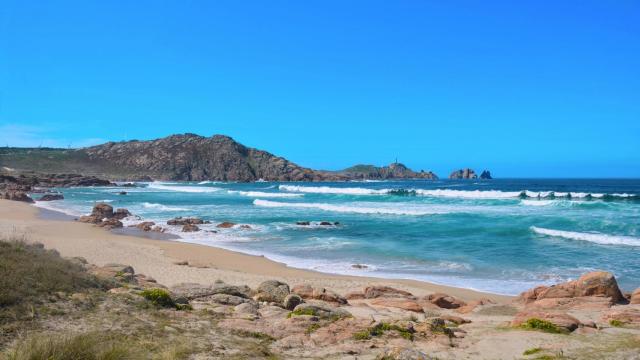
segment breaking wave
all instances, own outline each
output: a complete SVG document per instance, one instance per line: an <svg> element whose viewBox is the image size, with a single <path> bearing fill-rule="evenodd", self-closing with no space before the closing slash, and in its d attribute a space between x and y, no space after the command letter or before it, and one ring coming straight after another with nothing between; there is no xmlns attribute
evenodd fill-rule
<svg viewBox="0 0 640 360"><path fill-rule="evenodd" d="M169 185L163 183L153 182L148 185L147 188L159 190L180 192L195 193L205 193L216 192L221 190L220 188L212 187L189 186L185 186Z"/></svg>
<svg viewBox="0 0 640 360"><path fill-rule="evenodd" d="M567 231L549 229L532 226L531 230L538 234L574 240L586 241L599 244L610 245L617 245L640 246L640 238L630 236L610 235L599 233L587 233Z"/></svg>
<svg viewBox="0 0 640 360"><path fill-rule="evenodd" d="M288 203L256 199L253 203L257 206L276 208L284 207L291 208L300 208L317 209L327 211L346 213L373 214L409 215L419 216L424 215L441 214L448 213L448 211L433 209L425 210L411 209L407 209L406 206L390 207L383 204L375 204L377 207L368 206L338 205L323 203Z"/></svg>
<svg viewBox="0 0 640 360"><path fill-rule="evenodd" d="M357 195L384 195L388 193L390 189L375 190L377 189L357 188L337 187L321 186L317 187L307 186L285 185L280 185L279 188L280 190L292 192L312 193L323 194L334 194Z"/></svg>
<svg viewBox="0 0 640 360"><path fill-rule="evenodd" d="M306 186L288 185L280 185L278 189L285 191L303 193L330 194L359 195L388 195L442 197L447 198L478 199L514 199L518 198L549 199L561 198L590 200L591 199L614 200L618 199L635 200L639 198L638 195L623 193L606 194L600 193L572 192L565 192L543 191L539 192L526 190L516 191L484 190L463 190L441 189L374 189L355 187Z"/></svg>
<svg viewBox="0 0 640 360"><path fill-rule="evenodd" d="M269 198L286 198L299 197L304 196L304 194L296 193L276 193L272 192L250 191L233 191L231 190L227 193L234 194L238 194L244 196L250 197Z"/></svg>
<svg viewBox="0 0 640 360"><path fill-rule="evenodd" d="M146 209L150 209L162 211L188 211L189 209L177 207L168 206L156 203L143 202L141 205Z"/></svg>

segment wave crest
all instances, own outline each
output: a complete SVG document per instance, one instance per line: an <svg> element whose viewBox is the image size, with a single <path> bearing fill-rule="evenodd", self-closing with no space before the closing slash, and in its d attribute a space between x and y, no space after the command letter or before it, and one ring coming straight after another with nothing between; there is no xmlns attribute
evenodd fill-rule
<svg viewBox="0 0 640 360"><path fill-rule="evenodd" d="M148 185L147 188L152 189L167 191L183 192L192 193L205 193L216 192L222 189L214 187L194 186L187 186L169 185L164 183L154 182Z"/></svg>
<svg viewBox="0 0 640 360"><path fill-rule="evenodd" d="M572 240L588 241L589 242L606 245L617 245L640 246L640 238L630 236L610 235L599 233L585 233L550 229L533 226L530 228L535 233L548 236L559 237Z"/></svg>
<svg viewBox="0 0 640 360"><path fill-rule="evenodd" d="M250 197L269 198L284 198L301 197L305 194L293 193L276 193L272 192L250 191L235 191L229 190L228 193L233 194L238 194L244 196Z"/></svg>
<svg viewBox="0 0 640 360"><path fill-rule="evenodd" d="M445 211L431 210L413 210L404 208L392 207L386 207L382 204L375 204L379 207L371 207L348 205L338 205L323 203L290 203L256 199L253 203L257 206L276 208L283 207L316 209L328 211L347 213L372 214L408 215L418 216L423 215L442 214L447 212Z"/></svg>

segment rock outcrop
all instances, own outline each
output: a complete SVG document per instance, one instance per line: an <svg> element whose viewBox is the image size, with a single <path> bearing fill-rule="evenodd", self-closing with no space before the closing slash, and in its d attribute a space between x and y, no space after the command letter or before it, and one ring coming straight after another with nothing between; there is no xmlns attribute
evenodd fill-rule
<svg viewBox="0 0 640 360"><path fill-rule="evenodd" d="M420 172L415 172L404 165L396 162L387 166L379 167L372 165L357 165L340 171L339 173L345 176L349 179L411 179L409 178L418 179L427 179L434 180L439 179L437 175L430 171L421 170Z"/></svg>
<svg viewBox="0 0 640 360"><path fill-rule="evenodd" d="M37 201L48 201L63 200L64 198L65 197L61 194L45 194Z"/></svg>
<svg viewBox="0 0 640 360"><path fill-rule="evenodd" d="M81 222L95 224L96 226L103 227L110 229L123 227L121 220L132 215L127 209L117 209L114 213L113 207L105 203L99 203L94 206L90 215L82 216L77 220Z"/></svg>
<svg viewBox="0 0 640 360"><path fill-rule="evenodd" d="M587 273L583 275L577 280L559 284L550 287L544 286L539 286L522 293L519 297L518 300L527 304L537 302L546 299L571 298L575 298L595 296L606 298L612 303L626 302L626 300L619 288L616 280L612 273L601 271Z"/></svg>
<svg viewBox="0 0 640 360"><path fill-rule="evenodd" d="M486 170L485 170L481 173L480 178L481 179L492 179L492 177L490 171Z"/></svg>
<svg viewBox="0 0 640 360"><path fill-rule="evenodd" d="M297 294L302 298L308 300L319 300L341 304L347 304L347 300L342 296L330 290L323 288L315 288L309 285L295 285L291 290L291 292Z"/></svg>
<svg viewBox="0 0 640 360"><path fill-rule="evenodd" d="M449 179L477 179L477 175L473 169L465 168L466 169L462 169L454 171L450 174Z"/></svg>

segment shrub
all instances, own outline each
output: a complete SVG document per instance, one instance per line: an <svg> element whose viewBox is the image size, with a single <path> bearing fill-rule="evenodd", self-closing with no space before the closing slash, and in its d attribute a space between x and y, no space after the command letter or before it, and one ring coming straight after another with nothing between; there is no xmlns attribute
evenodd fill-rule
<svg viewBox="0 0 640 360"><path fill-rule="evenodd" d="M144 298L152 303L157 306L164 307L177 307L174 301L171 297L168 291L158 288L149 289L143 290L141 294Z"/></svg>
<svg viewBox="0 0 640 360"><path fill-rule="evenodd" d="M623 321L615 319L611 319L609 322L610 325L616 327L623 327L625 323Z"/></svg>
<svg viewBox="0 0 640 360"><path fill-rule="evenodd" d="M543 350L542 349L542 348L537 347L535 348L528 349L523 352L523 355L530 355L535 354Z"/></svg>
<svg viewBox="0 0 640 360"><path fill-rule="evenodd" d="M288 314L288 318L290 318L293 316L300 316L305 315L316 316L318 315L314 309L312 308L304 308L302 309L297 309L293 311Z"/></svg>
<svg viewBox="0 0 640 360"><path fill-rule="evenodd" d="M364 330L354 333L353 337L356 340L366 340L371 338L371 337L384 335L383 334L388 331L396 331L404 338L409 340L413 340L413 333L407 329L404 328L397 325L392 325L384 322L380 322L374 326Z"/></svg>
<svg viewBox="0 0 640 360"><path fill-rule="evenodd" d="M552 333L566 333L567 331L548 321L536 318L530 318L520 326L525 329L538 330L545 332Z"/></svg>
<svg viewBox="0 0 640 360"><path fill-rule="evenodd" d="M306 334L310 334L314 332L320 328L321 327L320 324L315 323L313 324L312 324L307 328L305 332Z"/></svg>

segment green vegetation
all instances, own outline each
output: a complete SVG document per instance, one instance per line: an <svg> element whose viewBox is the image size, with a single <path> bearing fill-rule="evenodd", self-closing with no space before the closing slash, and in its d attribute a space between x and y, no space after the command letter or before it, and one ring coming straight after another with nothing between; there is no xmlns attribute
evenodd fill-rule
<svg viewBox="0 0 640 360"><path fill-rule="evenodd" d="M177 307L174 301L171 297L168 291L158 288L154 288L152 289L147 289L142 291L141 294L144 298L152 303L157 306L162 307Z"/></svg>
<svg viewBox="0 0 640 360"><path fill-rule="evenodd" d="M567 331L548 321L535 318L531 318L521 325L522 328L530 330L537 330L549 333L563 334L567 333Z"/></svg>
<svg viewBox="0 0 640 360"><path fill-rule="evenodd" d="M396 331L404 338L409 340L413 340L413 333L407 329L401 327L397 325L393 325L385 322L380 322L374 326L364 330L354 333L353 337L356 340L367 340L373 337L384 335L383 334L388 331Z"/></svg>
<svg viewBox="0 0 640 360"><path fill-rule="evenodd" d="M67 294L86 291L92 289L105 289L109 287L108 283L101 281L89 274L81 265L62 258L55 250L46 250L41 244L27 244L20 238L15 237L7 239L0 239L0 293L0 324L10 321L33 315L34 306L51 296L63 293Z"/></svg>
<svg viewBox="0 0 640 360"><path fill-rule="evenodd" d="M544 349L537 347L535 348L528 349L523 352L523 355L530 355L538 353Z"/></svg>
<svg viewBox="0 0 640 360"><path fill-rule="evenodd" d="M305 315L314 316L318 316L317 312L312 308L304 308L302 309L297 309L293 311L288 314L288 318L290 318L294 316L300 316Z"/></svg>
<svg viewBox="0 0 640 360"><path fill-rule="evenodd" d="M313 323L315 324L312 324L307 328L305 332L306 334L310 334L314 332L320 328L321 326L321 325L317 323Z"/></svg>
<svg viewBox="0 0 640 360"><path fill-rule="evenodd" d="M626 324L623 321L615 319L613 319L609 321L609 324L614 327L622 327Z"/></svg>

